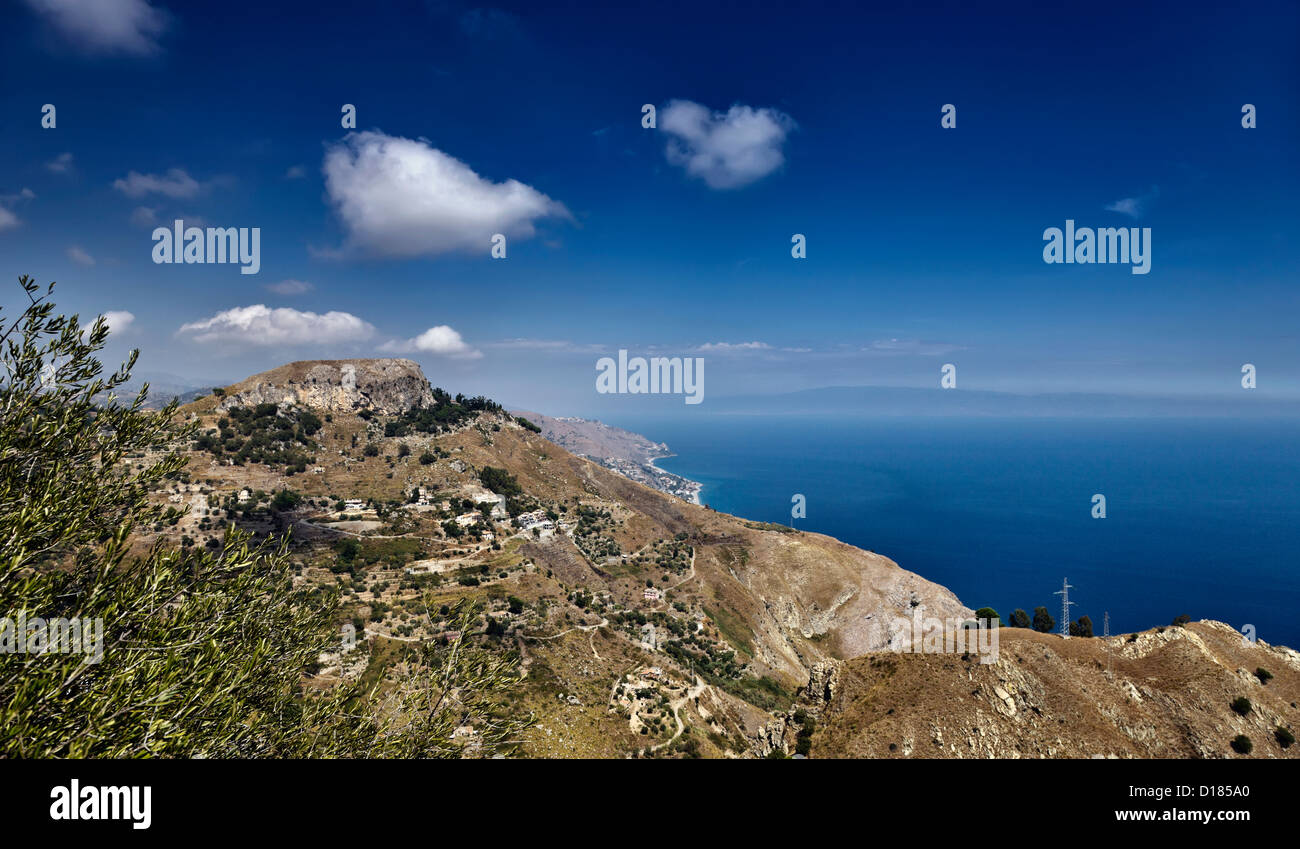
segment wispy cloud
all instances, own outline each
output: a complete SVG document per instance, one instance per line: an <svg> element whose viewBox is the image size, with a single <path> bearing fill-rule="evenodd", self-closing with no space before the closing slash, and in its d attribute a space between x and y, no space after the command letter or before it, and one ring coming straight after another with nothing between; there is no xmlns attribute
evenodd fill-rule
<svg viewBox="0 0 1300 849"><path fill-rule="evenodd" d="M70 152L66 152L59 155L52 160L46 163L45 167L52 173L63 174L70 173L72 169L74 156Z"/></svg>
<svg viewBox="0 0 1300 849"><path fill-rule="evenodd" d="M737 343L719 342L704 343L696 349L702 352L737 352L771 350L773 345L758 341Z"/></svg>
<svg viewBox="0 0 1300 849"><path fill-rule="evenodd" d="M148 55L160 50L158 40L168 27L169 21L168 15L145 0L27 0L27 5L70 42L89 53Z"/></svg>
<svg viewBox="0 0 1300 849"><path fill-rule="evenodd" d="M301 165L295 165L288 168L284 176L285 179L300 179L306 177L306 168Z"/></svg>
<svg viewBox="0 0 1300 849"><path fill-rule="evenodd" d="M189 175L184 168L171 168L164 175L152 174L144 174L131 170L125 178L119 178L112 183L113 187L129 197L138 198L150 194L160 194L174 199L195 197L203 191L206 186Z"/></svg>
<svg viewBox="0 0 1300 849"><path fill-rule="evenodd" d="M157 209L143 206L139 206L134 209L130 217L130 223L135 226L143 228L153 228L157 223Z"/></svg>
<svg viewBox="0 0 1300 849"><path fill-rule="evenodd" d="M28 188L24 187L20 192L14 194L0 195L0 231L6 230L18 227L22 222L13 211L13 207L21 202L33 199L37 196Z"/></svg>
<svg viewBox="0 0 1300 849"><path fill-rule="evenodd" d="M938 356L956 351L963 350L963 346L946 343L925 342L921 340L892 338L885 340L876 340L860 350L871 353L909 355Z"/></svg>
<svg viewBox="0 0 1300 849"><path fill-rule="evenodd" d="M776 171L785 161L783 147L787 137L797 126L792 117L775 109L734 105L726 112L714 112L700 104L684 100L674 100L659 113L657 125L659 129L671 136L665 151L669 162L684 168L689 175L702 179L712 189L733 189L748 185Z"/></svg>
<svg viewBox="0 0 1300 849"><path fill-rule="evenodd" d="M182 325L177 333L203 343L236 343L261 347L276 346L326 345L365 341L373 336L375 329L369 323L350 313L335 311L320 314L288 308L270 308L261 304L224 310L210 317Z"/></svg>
<svg viewBox="0 0 1300 849"><path fill-rule="evenodd" d="M95 259L80 246L74 245L67 249L67 255L69 259L78 264L87 267L95 266Z"/></svg>
<svg viewBox="0 0 1300 849"><path fill-rule="evenodd" d="M315 286L308 282L295 279L287 279L278 282L267 284L265 288L276 294L284 296L294 296L304 294L313 290Z"/></svg>
<svg viewBox="0 0 1300 849"><path fill-rule="evenodd" d="M527 338L520 337L487 343L485 347L504 350L512 350L561 353L602 353L608 350L608 346L594 343L579 343L568 340L554 340Z"/></svg>
<svg viewBox="0 0 1300 849"><path fill-rule="evenodd" d="M1153 187L1149 193L1139 196L1120 199L1103 207L1108 211L1124 214L1136 219L1140 218L1147 214L1159 195L1159 187Z"/></svg>

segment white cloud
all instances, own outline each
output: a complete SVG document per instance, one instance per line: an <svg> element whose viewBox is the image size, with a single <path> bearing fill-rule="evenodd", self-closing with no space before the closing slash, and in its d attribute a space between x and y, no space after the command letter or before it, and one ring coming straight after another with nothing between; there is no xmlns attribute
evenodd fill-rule
<svg viewBox="0 0 1300 849"><path fill-rule="evenodd" d="M1155 200L1159 195L1158 187L1153 187L1149 193L1136 197L1124 198L1107 205L1103 208L1109 211L1127 215L1135 219L1143 217L1149 210Z"/></svg>
<svg viewBox="0 0 1300 849"><path fill-rule="evenodd" d="M137 198L154 192L172 198L187 198L197 196L203 189L203 185L191 177L183 168L171 168L165 175L145 174L130 170L126 178L120 178L114 181L113 187L129 197Z"/></svg>
<svg viewBox="0 0 1300 849"><path fill-rule="evenodd" d="M569 217L565 206L515 179L495 183L478 175L467 164L430 146L426 141L393 137L377 132L353 133L327 150L324 167L327 195L348 232L348 247L381 256L408 257L464 250L488 253L493 235L500 232L510 238L528 238L535 234L535 221L549 217Z"/></svg>
<svg viewBox="0 0 1300 849"><path fill-rule="evenodd" d="M123 331L134 322L135 318L134 314L128 311L108 311L103 314L103 317L109 326L111 333L119 333Z"/></svg>
<svg viewBox="0 0 1300 849"><path fill-rule="evenodd" d="M73 156L70 152L66 152L59 155L53 160L45 164L46 168L53 173L65 174L70 172L72 168Z"/></svg>
<svg viewBox="0 0 1300 849"><path fill-rule="evenodd" d="M177 333L188 334L197 342L229 342L263 346L319 344L324 345L363 341L373 336L374 326L347 312L333 311L321 314L286 308L273 309L261 304L224 310L211 317L183 325Z"/></svg>
<svg viewBox="0 0 1300 849"><path fill-rule="evenodd" d="M151 54L159 49L157 39L168 26L167 14L152 6L145 0L27 0L28 5L46 20L66 38L89 52L104 53Z"/></svg>
<svg viewBox="0 0 1300 849"><path fill-rule="evenodd" d="M306 169L301 165L295 165L288 168L284 176L287 179L299 179L305 177L306 173Z"/></svg>
<svg viewBox="0 0 1300 849"><path fill-rule="evenodd" d="M269 284L265 287L272 292L284 296L292 296L304 294L314 289L314 285L308 282L294 279L287 279L274 283Z"/></svg>
<svg viewBox="0 0 1300 849"><path fill-rule="evenodd" d="M21 223L17 216L7 209L0 205L0 231L2 231L16 227Z"/></svg>
<svg viewBox="0 0 1300 849"><path fill-rule="evenodd" d="M707 107L690 101L674 100L658 114L658 128L672 136L665 151L669 162L683 167L689 175L703 179L711 189L732 189L747 185L777 170L785 162L782 147L788 134L797 126L791 117L775 109L734 105L725 113L710 111Z"/></svg>
<svg viewBox="0 0 1300 849"><path fill-rule="evenodd" d="M77 245L73 245L67 249L67 255L69 259L78 264L88 267L95 265L95 261L93 257L87 253L84 249Z"/></svg>
<svg viewBox="0 0 1300 849"><path fill-rule="evenodd" d="M737 352L759 350L770 350L773 346L759 341L750 341L752 342L734 343L721 342L711 343L706 343L699 346L698 350L704 352Z"/></svg>
<svg viewBox="0 0 1300 849"><path fill-rule="evenodd" d="M157 222L157 209L148 207L141 206L132 211L130 218L130 222L135 226L143 228L151 228L155 226Z"/></svg>
<svg viewBox="0 0 1300 849"><path fill-rule="evenodd" d="M482 356L481 352L468 345L457 331L445 324L430 328L414 338L402 341L391 341L379 346L381 350L388 352L420 352L456 358L478 358Z"/></svg>

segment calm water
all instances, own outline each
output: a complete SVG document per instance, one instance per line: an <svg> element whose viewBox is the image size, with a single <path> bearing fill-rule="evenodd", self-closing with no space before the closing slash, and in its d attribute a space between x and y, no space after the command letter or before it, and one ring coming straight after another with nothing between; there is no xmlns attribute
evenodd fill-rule
<svg viewBox="0 0 1300 849"><path fill-rule="evenodd" d="M1300 453L1296 445L1297 423L1163 420L819 420L808 417L703 416L614 422L667 443L679 456L661 461L661 467L705 484L701 500L719 510L758 520L789 523L792 494L806 495L808 516L795 524L889 556L902 566L952 589L969 607L992 606L1003 614L1044 604L1058 619L1060 580L1069 576L1074 617L1088 614L1100 634L1103 612L1109 610L1113 633L1167 624L1178 614L1255 626L1260 639L1300 647L1300 485ZM1091 518L1094 492L1106 496L1107 518Z"/></svg>

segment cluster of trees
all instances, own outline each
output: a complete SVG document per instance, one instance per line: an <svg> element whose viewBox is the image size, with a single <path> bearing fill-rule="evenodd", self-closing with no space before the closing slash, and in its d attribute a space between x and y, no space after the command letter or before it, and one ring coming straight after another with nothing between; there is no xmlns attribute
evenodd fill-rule
<svg viewBox="0 0 1300 849"><path fill-rule="evenodd" d="M208 452L218 459L228 459L239 465L258 463L273 467L284 467L289 473L305 472L307 464L315 460L303 449L314 450L317 446L312 437L320 430L322 423L318 416L307 410L294 409L282 411L276 404L263 403L252 407L234 407L218 420L218 428L195 436L193 446L196 450Z"/></svg>
<svg viewBox="0 0 1300 849"><path fill-rule="evenodd" d="M479 614L467 604L452 613L465 637L448 645L426 644L413 649L413 672L398 682L346 683L321 693L303 686L322 652L341 650L340 627L346 620L335 594L293 584L294 570L284 538L253 545L251 536L230 530L216 548L153 545L133 554L136 531L160 520L168 510L149 496L186 463L180 447L193 441L195 426L178 422L176 401L154 414L145 409L145 391L124 407L116 391L128 383L138 352L106 377L97 358L110 332L102 317L87 329L75 316L55 315L49 293L25 275L19 281L28 302L20 315L0 324L0 458L0 610L13 617L102 623L102 643L97 654L49 650L24 635L20 650L0 654L0 758L244 757L459 757L462 752L451 733L466 722L475 726L483 755L510 749L529 719L505 710L504 697L519 682L515 659L479 645L469 631ZM138 464L140 454L156 460Z"/></svg>
<svg viewBox="0 0 1300 849"><path fill-rule="evenodd" d="M385 425L385 437L395 437L408 435L414 432L434 434L450 430L484 412L503 413L501 405L482 396L468 397L458 394L454 397L440 388L435 388L433 392L434 402L432 406L415 407L388 421Z"/></svg>
<svg viewBox="0 0 1300 849"><path fill-rule="evenodd" d="M1022 609L1018 608L1012 612L1008 622L1003 622L995 609L988 607L983 607L976 611L976 619L989 620L992 625L1009 625L1010 627L1031 629L1043 633L1050 633L1056 628L1057 622L1045 606L1039 606L1034 609L1032 618ZM1092 620L1086 614L1068 625L1070 636L1085 637L1094 637Z"/></svg>
<svg viewBox="0 0 1300 849"><path fill-rule="evenodd" d="M523 494L523 491L516 478L503 468L487 466L480 471L479 476L481 483L492 492L509 497Z"/></svg>
<svg viewBox="0 0 1300 849"><path fill-rule="evenodd" d="M506 511L512 518L537 507L536 502L526 494L514 476L510 474L506 469L488 466L483 468L479 474L480 481L486 488L495 493L506 497Z"/></svg>

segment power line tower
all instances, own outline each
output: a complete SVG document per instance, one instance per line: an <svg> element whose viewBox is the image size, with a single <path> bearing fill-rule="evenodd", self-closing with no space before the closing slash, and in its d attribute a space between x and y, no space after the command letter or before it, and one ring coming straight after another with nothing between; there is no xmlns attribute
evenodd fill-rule
<svg viewBox="0 0 1300 849"><path fill-rule="evenodd" d="M1062 608L1061 635L1068 640L1069 637L1069 609L1072 604L1068 598L1068 589L1072 588L1068 583L1068 578L1063 579L1063 589L1054 593L1062 596Z"/></svg>

